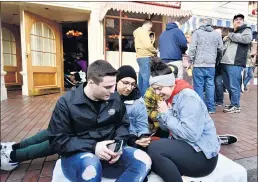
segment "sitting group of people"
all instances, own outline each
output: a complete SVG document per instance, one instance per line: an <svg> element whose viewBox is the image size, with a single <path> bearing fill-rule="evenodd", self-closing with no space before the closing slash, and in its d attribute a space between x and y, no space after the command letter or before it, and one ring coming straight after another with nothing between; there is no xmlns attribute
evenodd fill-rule
<svg viewBox="0 0 258 182"><path fill-rule="evenodd" d="M168 65L157 58L153 58L151 64L150 87L142 99L137 84L137 74L131 66L122 66L117 70L113 68L111 64L103 60L98 60L89 65L87 75L87 81L59 98L54 109L48 128L18 143L11 142L1 143L1 170L12 170L18 166L20 162L58 153L61 159L61 165L64 176L71 182L84 182L88 181L95 182L100 182L102 177L111 178L116 178L118 182L140 182L147 181L147 176L151 169L166 182L182 182L182 176L199 177L209 175L216 167L221 144L230 144L237 141L233 135L225 135L217 136L216 129L205 104L189 83L183 80L177 80L174 67ZM117 144L115 148L110 147L113 143ZM121 150L116 147L123 143Z"/></svg>

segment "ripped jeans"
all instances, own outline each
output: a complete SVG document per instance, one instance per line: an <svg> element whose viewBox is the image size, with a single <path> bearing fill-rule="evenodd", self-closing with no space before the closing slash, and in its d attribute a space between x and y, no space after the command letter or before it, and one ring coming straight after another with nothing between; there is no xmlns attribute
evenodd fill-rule
<svg viewBox="0 0 258 182"><path fill-rule="evenodd" d="M98 157L93 154L88 152L82 153L78 153L69 157L62 157L61 161L62 169L64 174L67 179L73 182L101 182L102 175L107 178L114 178L110 176L111 168L116 174L119 169L123 169L122 173L117 176L116 182L143 182L149 171L151 167L151 160L147 153L141 150L130 147L126 147L123 149L123 153L120 158L116 163L111 165L105 161L100 161ZM105 171L107 169L107 173L109 177L105 176Z"/></svg>

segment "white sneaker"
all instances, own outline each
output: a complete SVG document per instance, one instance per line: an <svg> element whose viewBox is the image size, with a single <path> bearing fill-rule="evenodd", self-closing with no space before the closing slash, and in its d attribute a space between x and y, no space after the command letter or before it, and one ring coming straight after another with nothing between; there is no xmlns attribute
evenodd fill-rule
<svg viewBox="0 0 258 182"><path fill-rule="evenodd" d="M1 169L3 170L10 171L14 169L18 166L18 162L11 162L10 155L12 151L13 151L12 146L15 142L9 142L5 143L1 143L2 147L1 152Z"/></svg>
<svg viewBox="0 0 258 182"><path fill-rule="evenodd" d="M4 143L1 143L2 148L1 151L2 153L2 150L7 151L5 150L9 151L12 151L13 150L12 147L15 143L16 142L8 142Z"/></svg>

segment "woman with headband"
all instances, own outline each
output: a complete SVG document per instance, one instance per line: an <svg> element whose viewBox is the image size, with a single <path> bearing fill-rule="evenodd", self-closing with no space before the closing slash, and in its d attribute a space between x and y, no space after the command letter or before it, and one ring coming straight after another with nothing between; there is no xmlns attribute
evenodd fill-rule
<svg viewBox="0 0 258 182"><path fill-rule="evenodd" d="M174 181L177 182L182 182L182 177L183 175L191 177L202 177L210 174L215 168L217 163L220 144L213 121L210 116L205 104L195 91L191 88L190 84L182 80L175 81L174 75L169 67L164 63L159 60L152 61L151 70L150 85L162 99L162 100L158 102L158 114L157 119L161 128L169 131L170 135L169 139L163 139L151 142L148 148L148 153L152 160L152 170L166 182Z"/></svg>

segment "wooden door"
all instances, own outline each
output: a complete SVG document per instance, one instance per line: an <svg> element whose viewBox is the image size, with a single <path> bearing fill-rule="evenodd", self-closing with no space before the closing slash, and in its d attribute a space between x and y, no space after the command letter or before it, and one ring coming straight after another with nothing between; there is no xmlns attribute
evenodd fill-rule
<svg viewBox="0 0 258 182"><path fill-rule="evenodd" d="M24 12L25 28L25 34L26 50L27 62L28 84L28 91L29 95L40 95L58 92L60 92L62 87L63 80L62 73L62 67L63 65L61 60L63 55L62 50L62 33L60 24L56 22L37 15L26 11Z"/></svg>
<svg viewBox="0 0 258 182"><path fill-rule="evenodd" d="M19 26L5 23L2 22L2 33L3 53L3 67L5 72L6 70L5 80L5 84L7 88L8 89L14 87L21 87L22 84L20 70L21 72L21 50L20 33Z"/></svg>

